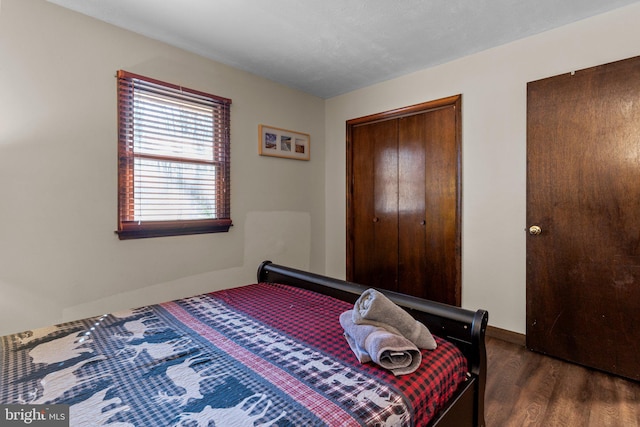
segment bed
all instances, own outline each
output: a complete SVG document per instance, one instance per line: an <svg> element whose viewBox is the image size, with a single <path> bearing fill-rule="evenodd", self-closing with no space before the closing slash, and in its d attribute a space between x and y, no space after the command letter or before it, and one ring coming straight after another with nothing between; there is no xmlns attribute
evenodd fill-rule
<svg viewBox="0 0 640 427"><path fill-rule="evenodd" d="M435 350L422 350L422 363L414 373L396 376L373 363L359 363L347 343L337 317L349 308L368 287L275 264L265 260L258 268L257 282L253 284L0 337L0 405L60 405L67 408L71 426L180 426L184 427L227 426L483 426L486 361L484 338L488 315L485 310L471 311L387 291L380 292L427 326L439 344Z"/></svg>

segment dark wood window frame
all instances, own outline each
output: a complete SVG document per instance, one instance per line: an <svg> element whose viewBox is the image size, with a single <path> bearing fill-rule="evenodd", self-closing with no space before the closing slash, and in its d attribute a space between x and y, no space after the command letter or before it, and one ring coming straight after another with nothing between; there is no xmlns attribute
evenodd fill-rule
<svg viewBox="0 0 640 427"><path fill-rule="evenodd" d="M227 232L232 224L230 212L230 99L224 98L120 70L117 74L118 110L118 227L117 232L119 239L131 239L222 232ZM150 99L151 103L144 103L143 98Z"/></svg>

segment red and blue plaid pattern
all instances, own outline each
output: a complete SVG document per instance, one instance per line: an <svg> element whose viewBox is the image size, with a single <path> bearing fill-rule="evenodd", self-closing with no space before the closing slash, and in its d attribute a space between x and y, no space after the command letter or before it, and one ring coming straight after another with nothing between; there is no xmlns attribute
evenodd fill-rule
<svg viewBox="0 0 640 427"><path fill-rule="evenodd" d="M433 417L448 401L461 383L466 380L467 366L466 359L455 345L436 336L438 347L434 351L422 350L423 359L420 368L412 374L398 377L374 364L360 364L349 347L343 335L343 330L338 321L339 315L346 310L353 308L352 304L330 297L309 291L284 285L261 283L254 285L216 292L212 295L234 308L275 329L279 330L293 338L318 349L344 364L348 364L353 370L401 392L411 404L414 419L412 424L418 426L426 425Z"/></svg>
<svg viewBox="0 0 640 427"><path fill-rule="evenodd" d="M466 361L455 346L439 338L436 351L423 351L422 366L413 374L397 377L373 364L360 364L349 348L338 320L340 313L351 308L350 304L320 294L282 285L256 284L64 324L0 338L0 403L70 404L70 426L113 424L166 426L223 425L231 420L249 425L298 426L422 426L427 424L466 377Z"/></svg>

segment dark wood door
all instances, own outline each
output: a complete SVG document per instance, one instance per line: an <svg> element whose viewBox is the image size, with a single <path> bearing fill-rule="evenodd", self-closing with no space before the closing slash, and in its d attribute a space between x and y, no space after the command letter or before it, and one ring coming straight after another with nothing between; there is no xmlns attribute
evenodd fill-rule
<svg viewBox="0 0 640 427"><path fill-rule="evenodd" d="M357 174L353 179L356 184L356 188L351 199L351 209L356 212L357 219L353 223L352 233L358 242L352 247L353 269L351 280L355 282L397 291L398 253L398 185L398 123L396 119L359 126L353 129L353 137L357 144L359 155L353 156L353 167Z"/></svg>
<svg viewBox="0 0 640 427"><path fill-rule="evenodd" d="M459 169L460 161L459 118L460 96L438 101L348 122L348 163L347 280L397 291L454 305L460 305L460 190Z"/></svg>
<svg viewBox="0 0 640 427"><path fill-rule="evenodd" d="M451 105L399 119L399 195L399 222L398 291L428 299L460 306L456 259L459 250L458 239L458 147L456 143L456 106Z"/></svg>
<svg viewBox="0 0 640 427"><path fill-rule="evenodd" d="M528 83L527 160L527 226L540 226L540 234L528 234L527 241L527 345L530 349L588 366L638 380L640 376L640 222L640 59L635 58L534 82Z"/></svg>

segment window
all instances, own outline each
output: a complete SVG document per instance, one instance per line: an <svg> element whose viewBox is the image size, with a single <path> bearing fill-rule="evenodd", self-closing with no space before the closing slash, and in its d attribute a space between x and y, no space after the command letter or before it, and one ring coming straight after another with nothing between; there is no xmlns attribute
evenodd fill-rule
<svg viewBox="0 0 640 427"><path fill-rule="evenodd" d="M230 216L230 110L231 100L155 80L120 70L117 75L118 85L118 146L119 166L118 171L119 211L118 234L120 239L125 239L219 232L226 232L232 224Z"/></svg>

